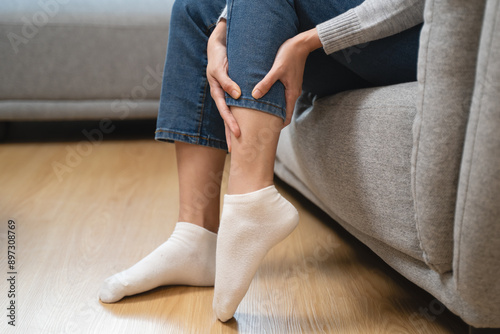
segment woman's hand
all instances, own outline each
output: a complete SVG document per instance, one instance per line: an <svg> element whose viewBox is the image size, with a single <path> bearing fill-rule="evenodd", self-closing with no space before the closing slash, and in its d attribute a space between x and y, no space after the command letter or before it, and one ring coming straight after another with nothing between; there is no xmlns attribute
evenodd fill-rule
<svg viewBox="0 0 500 334"><path fill-rule="evenodd" d="M240 130L236 120L230 110L225 101L225 96L224 92L226 92L236 99L240 98L241 92L240 87L228 77L228 66L226 44L226 20L221 20L217 25L211 35L207 45L207 57L208 61L207 70L207 77L210 87L211 95L215 102L220 114L224 121L226 138L229 152L231 151L231 131L236 137L240 137Z"/></svg>
<svg viewBox="0 0 500 334"><path fill-rule="evenodd" d="M265 95L276 81L280 80L285 87L286 109L286 118L283 127L290 124L295 104L302 91L302 86L305 64L309 53L322 46L316 28L315 28L299 34L283 43L277 53L273 66L266 76L256 85L252 92L252 96L256 99L258 99Z"/></svg>

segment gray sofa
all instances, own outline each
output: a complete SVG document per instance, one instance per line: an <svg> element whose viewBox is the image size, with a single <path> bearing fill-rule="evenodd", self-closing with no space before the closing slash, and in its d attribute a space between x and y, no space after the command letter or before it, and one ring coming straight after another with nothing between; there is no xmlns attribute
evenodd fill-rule
<svg viewBox="0 0 500 334"><path fill-rule="evenodd" d="M418 69L418 82L346 92L320 99L304 94L298 102L292 124L284 130L280 139L274 173L321 208L401 274L433 295L471 326L500 328L500 0L428 0L425 9L425 23L421 34Z"/></svg>
<svg viewBox="0 0 500 334"><path fill-rule="evenodd" d="M500 5L498 0L429 0L426 5L425 22L421 37L418 82L346 92L319 100L304 94L298 102L292 124L283 131L279 144L275 173L325 211L405 277L429 292L468 323L477 327L500 327ZM0 3L0 121L156 118L160 88L158 76L162 70L167 40L169 16L172 0L121 1L73 0L18 1L7 0Z"/></svg>
<svg viewBox="0 0 500 334"><path fill-rule="evenodd" d="M39 0L2 0L0 4L0 121L76 120L109 118L114 119L153 119L157 115L171 8L174 0L145 0L141 1L123 0Z"/></svg>

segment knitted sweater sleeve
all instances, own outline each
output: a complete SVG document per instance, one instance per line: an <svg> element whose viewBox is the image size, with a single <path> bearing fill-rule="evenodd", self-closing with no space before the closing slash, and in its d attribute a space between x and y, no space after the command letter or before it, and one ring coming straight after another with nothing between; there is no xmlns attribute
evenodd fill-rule
<svg viewBox="0 0 500 334"><path fill-rule="evenodd" d="M423 13L425 0L365 0L362 4L340 15L318 25L317 28L319 37L325 51L328 54L359 44L368 42L386 37L403 31L423 22ZM218 19L227 18L227 5Z"/></svg>
<svg viewBox="0 0 500 334"><path fill-rule="evenodd" d="M359 44L368 42L386 37L403 31L423 22L423 13L425 0L365 0L362 4L332 19L317 25L318 34L326 54L330 54L337 51Z"/></svg>

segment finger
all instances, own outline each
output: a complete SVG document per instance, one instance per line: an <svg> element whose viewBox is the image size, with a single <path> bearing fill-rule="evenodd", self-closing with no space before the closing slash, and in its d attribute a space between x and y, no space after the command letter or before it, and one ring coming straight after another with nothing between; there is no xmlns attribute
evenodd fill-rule
<svg viewBox="0 0 500 334"><path fill-rule="evenodd" d="M228 125L229 128L236 138L239 138L241 133L239 126L236 120L228 107L227 106L227 110L224 111L221 115Z"/></svg>
<svg viewBox="0 0 500 334"><path fill-rule="evenodd" d="M213 78L218 81L223 90L229 94L232 98L237 99L241 96L241 90L239 86L232 80L230 78L227 74L227 73L223 71L219 71L217 75L217 76Z"/></svg>
<svg viewBox="0 0 500 334"><path fill-rule="evenodd" d="M221 116L231 131L236 137L240 137L240 131L239 126L236 120L230 110L225 101L225 97L223 89L220 87L216 81L209 81L211 91L211 95L215 102Z"/></svg>
<svg viewBox="0 0 500 334"><path fill-rule="evenodd" d="M209 80L209 82L215 82L219 85L216 85L220 87L232 97L232 98L237 99L241 96L241 90L239 86L228 76L227 71L220 69L220 67L217 67L216 70L211 70L207 68L207 77Z"/></svg>
<svg viewBox="0 0 500 334"><path fill-rule="evenodd" d="M277 71L273 67L268 73L254 88L252 92L252 95L255 99L259 99L264 96L268 92L275 82L279 79Z"/></svg>
<svg viewBox="0 0 500 334"><path fill-rule="evenodd" d="M231 132L226 122L224 122L225 129L226 143L227 141L228 151L230 154L231 150Z"/></svg>

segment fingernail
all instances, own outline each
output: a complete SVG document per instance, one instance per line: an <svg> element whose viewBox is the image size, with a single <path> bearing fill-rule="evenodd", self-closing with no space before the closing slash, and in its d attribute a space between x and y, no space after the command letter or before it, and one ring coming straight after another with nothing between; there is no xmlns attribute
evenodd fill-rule
<svg viewBox="0 0 500 334"><path fill-rule="evenodd" d="M252 93L252 96L256 99L258 99L262 97L262 92L258 89L254 89Z"/></svg>
<svg viewBox="0 0 500 334"><path fill-rule="evenodd" d="M233 91L232 89L231 95L234 99L238 99L240 96L240 92L238 90L234 89Z"/></svg>

